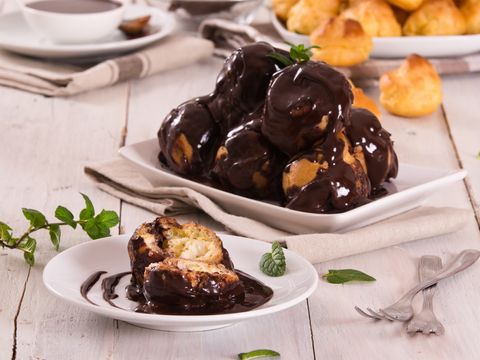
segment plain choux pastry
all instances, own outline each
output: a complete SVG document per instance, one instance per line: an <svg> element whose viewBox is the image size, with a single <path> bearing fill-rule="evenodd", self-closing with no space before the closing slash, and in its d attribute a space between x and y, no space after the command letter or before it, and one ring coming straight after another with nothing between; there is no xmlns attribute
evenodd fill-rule
<svg viewBox="0 0 480 360"><path fill-rule="evenodd" d="M373 43L371 37L366 34L360 24L355 20L338 17L334 17L323 22L310 36L311 44L320 47L312 49L313 54L312 59L323 61L333 66L352 66L363 62L368 59L373 47Z"/></svg>
<svg viewBox="0 0 480 360"><path fill-rule="evenodd" d="M290 31L308 35L324 21L337 14L340 6L340 0L301 0L293 6L288 13L287 28Z"/></svg>
<svg viewBox="0 0 480 360"><path fill-rule="evenodd" d="M353 6L342 12L340 16L344 18L349 18L358 21L362 26L365 32L372 37L390 37L401 36L401 27L396 19L392 9L389 4L382 0L367 0L359 2L355 2Z"/></svg>
<svg viewBox="0 0 480 360"><path fill-rule="evenodd" d="M468 0L459 7L465 19L466 23L466 34L480 34L480 0Z"/></svg>
<svg viewBox="0 0 480 360"><path fill-rule="evenodd" d="M381 113L375 101L366 95L361 88L357 88L352 83L352 90L354 98L352 106L354 108L361 108L366 109L373 113L377 118L380 118L381 114Z"/></svg>
<svg viewBox="0 0 480 360"><path fill-rule="evenodd" d="M414 117L426 115L435 111L441 103L442 97L441 80L434 67L428 60L416 54L412 54L406 58L400 67L382 75L380 79L380 101L387 111L393 114L406 117Z"/></svg>
<svg viewBox="0 0 480 360"><path fill-rule="evenodd" d="M408 11L413 11L420 7L424 0L387 0L390 4L396 6L401 9Z"/></svg>
<svg viewBox="0 0 480 360"><path fill-rule="evenodd" d="M272 8L275 13L277 17L284 21L286 21L288 17L288 14L290 10L299 0L272 0Z"/></svg>
<svg viewBox="0 0 480 360"><path fill-rule="evenodd" d="M421 35L427 35L431 36L440 35L460 35L466 33L466 22L461 12L455 5L452 0L428 0L409 16L403 27L403 33L408 36Z"/></svg>

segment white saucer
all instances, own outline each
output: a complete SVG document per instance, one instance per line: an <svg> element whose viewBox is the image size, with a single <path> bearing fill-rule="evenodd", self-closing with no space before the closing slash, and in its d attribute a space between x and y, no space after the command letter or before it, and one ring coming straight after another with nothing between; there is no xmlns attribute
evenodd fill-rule
<svg viewBox="0 0 480 360"><path fill-rule="evenodd" d="M174 29L175 25L175 21L172 15L162 10L151 7L136 5L126 6L125 13L125 19L130 19L151 14L150 25L150 34L139 38L128 40L118 29L107 37L93 43L69 45L53 43L33 31L28 25L20 12L11 13L0 16L0 48L25 55L36 57L54 59L77 58L96 57L122 53L134 50L152 43L170 34Z"/></svg>
<svg viewBox="0 0 480 360"><path fill-rule="evenodd" d="M403 58L413 53L426 57L439 57L462 56L480 51L480 34L475 35L439 36L412 36L390 37L373 37L374 46L370 56L374 58ZM294 44L303 44L309 46L311 45L309 36L288 31L272 12L271 20L275 28L283 39Z"/></svg>
<svg viewBox="0 0 480 360"><path fill-rule="evenodd" d="M332 232L361 227L420 206L428 197L451 183L462 180L466 175L466 170L436 169L412 165L403 163L399 164L399 172L397 178L385 184L389 194L364 205L342 213L326 214L319 214L296 211L268 202L251 199L233 194L196 182L184 178L163 167L158 160L159 147L157 139L153 139L123 147L119 151L120 155L127 160L154 185L187 187L206 195L232 214L249 217L283 230L294 233L300 234L320 232Z"/></svg>
<svg viewBox="0 0 480 360"><path fill-rule="evenodd" d="M263 253L271 251L271 245L261 241L228 235L219 235L236 268L245 272L272 288L274 292L272 299L258 308L245 312L215 315L165 315L138 313L113 307L103 300L99 281L89 292L89 298L99 306L88 303L80 294L80 286L93 272L104 270L108 272L107 276L130 270L130 264L127 248L129 236L123 235L86 242L68 249L53 258L46 266L43 273L43 283L55 295L67 301L97 314L125 321L143 327L157 330L178 331L201 331L224 327L240 321L278 312L294 306L312 294L318 283L318 275L314 267L302 257L285 249L287 268L285 275L278 277L269 277L261 272L258 264ZM126 299L123 290L129 281L129 276L125 276L116 288L120 297L113 302L123 308L133 309L137 304Z"/></svg>

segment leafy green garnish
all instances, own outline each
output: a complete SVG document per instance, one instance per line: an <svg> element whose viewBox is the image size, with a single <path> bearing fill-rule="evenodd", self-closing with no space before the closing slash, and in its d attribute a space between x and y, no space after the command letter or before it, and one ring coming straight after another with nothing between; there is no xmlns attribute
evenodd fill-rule
<svg viewBox="0 0 480 360"><path fill-rule="evenodd" d="M264 357L277 357L281 354L277 352L272 350L266 349L257 349L259 350L255 350L245 353L239 353L238 355L238 359L243 360L256 359Z"/></svg>
<svg viewBox="0 0 480 360"><path fill-rule="evenodd" d="M335 284L342 284L351 281L365 281L369 282L372 281L376 281L376 279L367 274L357 270L353 269L338 269L340 270L329 269L327 274L325 274L322 276L327 282Z"/></svg>
<svg viewBox="0 0 480 360"><path fill-rule="evenodd" d="M314 53L310 50L314 48L319 48L319 46L315 45L309 47L305 47L305 45L301 44L297 45L291 44L293 43L285 42L290 46L289 57L277 52L272 52L274 53L269 54L270 57L276 60L286 67L294 64L295 63L299 63L308 61Z"/></svg>
<svg viewBox="0 0 480 360"><path fill-rule="evenodd" d="M269 276L276 277L281 276L285 273L286 269L286 262L282 247L279 242L272 242L272 251L269 253L265 253L261 258L259 266L262 272Z"/></svg>
<svg viewBox="0 0 480 360"><path fill-rule="evenodd" d="M86 194L81 194L85 201L85 207L80 213L79 220L75 220L71 211L62 206L58 206L55 211L55 217L62 222L49 222L43 213L37 210L25 208L22 209L23 214L30 224L26 232L19 237L15 237L12 232L12 227L0 221L0 245L2 248L17 249L23 251L25 261L30 265L34 265L35 259L34 253L38 242L30 236L34 232L43 229L49 231L50 240L54 248L58 251L60 243L61 233L60 227L68 225L75 229L79 224L91 239L96 239L110 235L110 230L120 222L117 213L109 210L102 210L96 217L92 202Z"/></svg>

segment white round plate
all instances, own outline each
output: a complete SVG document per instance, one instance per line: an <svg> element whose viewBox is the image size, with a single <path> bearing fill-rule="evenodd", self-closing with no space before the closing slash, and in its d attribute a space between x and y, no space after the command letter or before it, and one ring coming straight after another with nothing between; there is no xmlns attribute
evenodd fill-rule
<svg viewBox="0 0 480 360"><path fill-rule="evenodd" d="M476 35L440 36L413 36L373 38L374 47L370 56L376 58L404 58L410 54L415 53L425 57L441 57L460 56L473 53L480 51L480 34ZM309 36L288 31L272 12L271 19L275 28L284 40L296 44L300 44L311 45Z"/></svg>
<svg viewBox="0 0 480 360"><path fill-rule="evenodd" d="M261 256L266 252L271 251L271 245L261 241L229 235L219 235L237 269L244 271L272 288L274 292L272 299L262 306L247 312L213 315L167 315L138 313L113 307L103 300L99 282L89 291L89 298L99 306L88 303L81 295L79 290L82 283L87 277L96 271L103 270L108 272L106 276L130 270L130 265L127 247L129 236L123 235L86 242L66 250L54 257L46 266L43 273L43 281L48 290L58 297L97 314L121 320L143 327L157 330L178 331L201 331L224 327L240 321L274 313L292 307L310 296L317 287L318 275L313 266L302 257L288 250L284 250L288 269L283 277L270 277L262 273L258 266ZM118 306L132 310L137 304L126 299L123 291L131 276L125 276L116 288L119 295L114 301Z"/></svg>
<svg viewBox="0 0 480 360"><path fill-rule="evenodd" d="M122 53L134 50L152 43L170 34L175 29L175 21L172 15L164 11L151 7L136 5L128 5L125 10L125 19L130 19L151 14L150 25L150 34L134 39L128 39L118 30L114 31L111 35L92 43L71 45L65 44L55 44L33 31L28 25L20 12L11 13L0 16L0 48L25 55L36 57L55 59L95 57Z"/></svg>

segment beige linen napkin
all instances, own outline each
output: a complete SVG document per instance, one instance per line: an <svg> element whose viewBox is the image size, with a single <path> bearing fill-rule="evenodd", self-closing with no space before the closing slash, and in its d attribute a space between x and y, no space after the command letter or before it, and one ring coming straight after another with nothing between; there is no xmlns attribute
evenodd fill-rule
<svg viewBox="0 0 480 360"><path fill-rule="evenodd" d="M198 37L183 35L174 35L166 38L148 47L134 53L104 61L92 66L71 65L20 56L6 51L0 51L0 84L48 96L68 96L98 88L109 86L127 80L149 76L167 70L184 66L212 55L213 51L213 44L209 41Z"/></svg>
<svg viewBox="0 0 480 360"><path fill-rule="evenodd" d="M216 48L215 51L216 55L226 56L233 50L246 44L258 41L266 41L278 47L287 49L287 47L276 31L271 23L252 26L242 25L225 20L217 19L208 19L203 22L200 27L200 34L205 38L214 42ZM364 81L368 79L377 79L384 73L395 68L399 67L403 59L374 59L372 58L364 63L348 68L343 67L337 69L354 80L360 81ZM456 74L480 71L480 53L469 55L460 57L436 58L429 59L436 68L439 74ZM365 84L372 84L372 82L362 83Z"/></svg>
<svg viewBox="0 0 480 360"><path fill-rule="evenodd" d="M472 216L468 210L449 208L443 208L421 207L366 227L343 234L314 234L292 235L249 218L229 214L205 196L189 188L173 187L154 187L137 171L124 160L116 159L108 162L93 164L85 167L85 173L92 178L100 189L127 202L141 207L160 215L176 215L201 210L223 225L233 233L270 242L277 240L285 242L288 248L300 254L313 263L317 263L337 258L374 250L402 243L456 231L462 227Z"/></svg>

